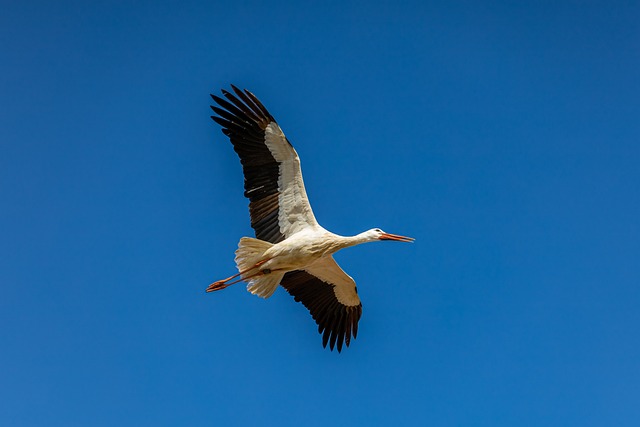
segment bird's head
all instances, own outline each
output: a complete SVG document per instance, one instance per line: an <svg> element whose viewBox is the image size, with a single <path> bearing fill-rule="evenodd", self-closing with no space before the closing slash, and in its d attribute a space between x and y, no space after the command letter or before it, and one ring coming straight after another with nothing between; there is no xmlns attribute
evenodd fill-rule
<svg viewBox="0 0 640 427"><path fill-rule="evenodd" d="M415 240L414 238L398 235L387 233L379 228L374 228L366 231L367 237L370 241L383 240L391 240L405 242L412 242Z"/></svg>

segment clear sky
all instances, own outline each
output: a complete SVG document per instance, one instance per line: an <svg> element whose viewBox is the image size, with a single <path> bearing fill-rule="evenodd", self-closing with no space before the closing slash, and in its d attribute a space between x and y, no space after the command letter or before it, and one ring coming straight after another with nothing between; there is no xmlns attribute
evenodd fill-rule
<svg viewBox="0 0 640 427"><path fill-rule="evenodd" d="M342 425L497 426L638 426L640 422L640 8L638 1L565 2L390 1L328 2L182 1L25 1L4 2L0 19L0 419L2 426L220 426L247 425L310 426ZM300 154L309 195L319 222L334 232L351 235L372 227L417 238L415 245L383 242L345 250L335 258L356 279L364 307L358 338L341 354L325 350L310 314L281 289L268 301L249 295L241 284L216 294L205 294L206 285L234 273L233 253L240 237L251 234L239 163L230 144L210 117L209 95L232 83L252 90L272 112Z"/></svg>

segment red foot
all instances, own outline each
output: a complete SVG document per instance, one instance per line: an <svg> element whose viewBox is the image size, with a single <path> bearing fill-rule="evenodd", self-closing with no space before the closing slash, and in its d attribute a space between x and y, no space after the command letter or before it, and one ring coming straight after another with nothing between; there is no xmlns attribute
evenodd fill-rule
<svg viewBox="0 0 640 427"><path fill-rule="evenodd" d="M224 289L230 285L229 283L225 283L224 281L217 281L219 282L215 282L208 286L206 290L207 293Z"/></svg>

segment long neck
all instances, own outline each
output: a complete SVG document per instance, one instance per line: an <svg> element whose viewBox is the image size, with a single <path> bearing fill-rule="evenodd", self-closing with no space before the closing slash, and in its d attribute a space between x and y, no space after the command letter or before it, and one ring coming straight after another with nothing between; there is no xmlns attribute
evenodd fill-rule
<svg viewBox="0 0 640 427"><path fill-rule="evenodd" d="M345 236L341 238L340 245L340 249L349 247L372 241L367 235L367 232L363 232L353 236Z"/></svg>
<svg viewBox="0 0 640 427"><path fill-rule="evenodd" d="M354 236L342 236L327 232L332 238L323 239L319 241L320 245L316 250L326 255L327 254L332 254L342 249L360 244L372 241L364 232Z"/></svg>

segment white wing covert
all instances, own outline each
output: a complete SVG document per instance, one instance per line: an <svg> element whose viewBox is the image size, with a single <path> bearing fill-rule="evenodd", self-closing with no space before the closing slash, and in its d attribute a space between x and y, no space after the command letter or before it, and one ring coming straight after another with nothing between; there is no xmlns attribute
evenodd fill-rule
<svg viewBox="0 0 640 427"><path fill-rule="evenodd" d="M308 200L302 176L299 157L272 116L255 96L247 90L242 91L232 85L235 95L222 89L225 99L212 95L213 100L220 106L211 106L218 116L211 118L221 125L223 133L228 136L243 165L245 195L250 200L249 207L251 222L257 238L275 244L308 227L319 227Z"/></svg>
<svg viewBox="0 0 640 427"><path fill-rule="evenodd" d="M307 308L318 325L318 330L323 336L323 344L325 348L328 342L332 351L336 345L339 353L342 349L343 341L348 348L352 335L355 340L357 335L358 323L362 313L362 305L357 294L357 289L354 280L342 270L330 255L321 259L304 270L298 270L286 273L281 282L282 286L294 297L295 301L300 302Z"/></svg>

